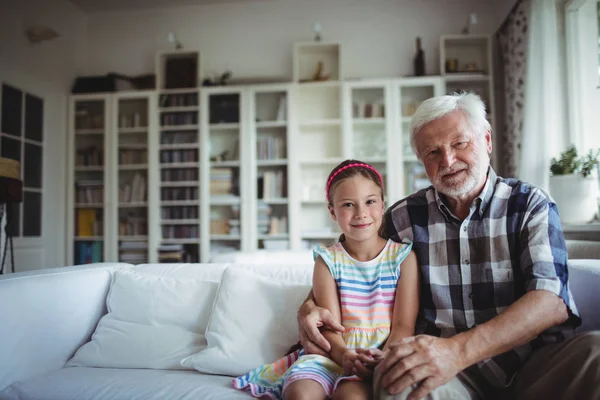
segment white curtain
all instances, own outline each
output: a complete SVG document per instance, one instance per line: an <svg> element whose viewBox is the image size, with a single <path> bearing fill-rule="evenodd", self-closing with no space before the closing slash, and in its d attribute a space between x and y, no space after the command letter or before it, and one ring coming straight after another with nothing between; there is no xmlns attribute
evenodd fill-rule
<svg viewBox="0 0 600 400"><path fill-rule="evenodd" d="M565 146L567 135L567 112L564 61L565 52L563 36L564 18L558 10L563 8L564 0L532 0L529 20L528 51L526 77L524 119L520 160L518 168L518 178L547 190L548 184L550 158L559 154Z"/></svg>

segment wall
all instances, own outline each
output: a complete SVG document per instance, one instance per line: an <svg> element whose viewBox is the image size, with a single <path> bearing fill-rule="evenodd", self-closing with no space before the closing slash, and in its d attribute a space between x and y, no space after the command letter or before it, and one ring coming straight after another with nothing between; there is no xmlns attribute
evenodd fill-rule
<svg viewBox="0 0 600 400"><path fill-rule="evenodd" d="M19 239L15 240L15 262L18 271L44 267L64 265L64 256L66 184L66 159L65 155L67 132L66 120L67 114L67 98L74 75L81 73L86 27L86 15L66 0L0 0L0 80L30 92L45 99L44 133L43 204L43 241ZM34 45L29 42L23 33L23 28L33 24L47 25L59 32L61 36L51 41Z"/></svg>
<svg viewBox="0 0 600 400"><path fill-rule="evenodd" d="M292 78L292 45L295 41L312 40L312 24L316 21L321 23L324 41L339 41L343 44L345 73L347 77L392 77L412 73L412 60L415 50L415 36L421 36L426 57L427 74L439 74L439 38L441 34L460 33L469 12L478 12L479 20L474 32L494 33L512 6L515 0L418 0L265 0L259 0L153 10L97 13L90 16L89 22L86 73L103 74L109 71L131 74L149 73L154 70L155 51L171 49L166 37L169 31L174 31L186 49L200 49L203 60L204 74L210 76L231 69L235 77L275 77Z"/></svg>

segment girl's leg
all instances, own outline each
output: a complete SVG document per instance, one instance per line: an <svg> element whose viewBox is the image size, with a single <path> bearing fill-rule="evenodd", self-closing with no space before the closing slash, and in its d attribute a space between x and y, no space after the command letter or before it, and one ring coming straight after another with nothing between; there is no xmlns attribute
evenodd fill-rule
<svg viewBox="0 0 600 400"><path fill-rule="evenodd" d="M332 400L367 400L371 398L371 386L370 384L360 380L342 380L338 385L333 395Z"/></svg>
<svg viewBox="0 0 600 400"><path fill-rule="evenodd" d="M325 400L327 397L325 390L321 384L311 379L300 379L293 382L287 386L283 394L283 400Z"/></svg>

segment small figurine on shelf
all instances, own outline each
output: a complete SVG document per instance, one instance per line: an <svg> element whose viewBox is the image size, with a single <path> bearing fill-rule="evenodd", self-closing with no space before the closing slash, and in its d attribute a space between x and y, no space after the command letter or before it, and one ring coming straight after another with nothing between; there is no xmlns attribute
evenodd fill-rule
<svg viewBox="0 0 600 400"><path fill-rule="evenodd" d="M176 50L180 50L182 49L182 45L181 44L178 40L174 32L169 32L168 35L168 42L174 45Z"/></svg>
<svg viewBox="0 0 600 400"><path fill-rule="evenodd" d="M215 86L223 86L227 85L227 80L231 79L232 73L229 71L225 71L223 74L215 76L212 80L209 78L205 78L202 82L202 86L208 86L206 87Z"/></svg>
<svg viewBox="0 0 600 400"><path fill-rule="evenodd" d="M314 22L313 25L314 39L316 42L320 42L322 40L321 33L321 26L319 22Z"/></svg>
<svg viewBox="0 0 600 400"><path fill-rule="evenodd" d="M321 61L319 61L314 72L312 77L312 81L327 81L329 78L330 74L324 74L323 69L324 71L324 63Z"/></svg>
<svg viewBox="0 0 600 400"><path fill-rule="evenodd" d="M421 43L421 38L417 36L416 41L416 51L417 49L414 59L414 72L415 76L424 76L425 74L425 66L424 51L422 50Z"/></svg>

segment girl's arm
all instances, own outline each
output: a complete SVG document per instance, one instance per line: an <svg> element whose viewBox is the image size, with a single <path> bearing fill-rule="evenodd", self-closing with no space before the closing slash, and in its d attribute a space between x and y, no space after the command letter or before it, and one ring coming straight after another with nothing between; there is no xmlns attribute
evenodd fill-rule
<svg viewBox="0 0 600 400"><path fill-rule="evenodd" d="M338 292L336 283L329 269L320 256L315 263L313 278L313 292L315 299L317 305L326 309L331 313L334 321L339 324L341 320L341 313ZM343 355L347 348L342 336L340 333L328 329L324 329L323 334L332 347L330 353L331 359L341 366Z"/></svg>
<svg viewBox="0 0 600 400"><path fill-rule="evenodd" d="M419 308L419 295L420 279L417 260L415 253L411 251L401 264L401 269L400 278L397 285L393 313L391 332L383 350L387 349L388 345L396 342L404 338L414 336L415 326Z"/></svg>

